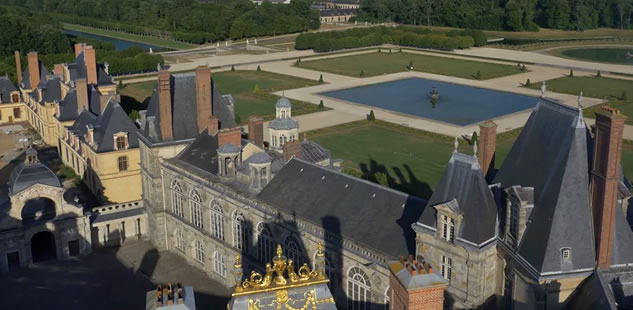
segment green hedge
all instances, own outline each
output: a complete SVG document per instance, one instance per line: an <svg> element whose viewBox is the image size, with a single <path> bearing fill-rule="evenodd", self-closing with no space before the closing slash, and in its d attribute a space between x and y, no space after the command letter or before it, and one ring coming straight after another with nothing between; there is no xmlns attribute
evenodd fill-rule
<svg viewBox="0 0 633 310"><path fill-rule="evenodd" d="M344 49L356 48L372 46L388 43L411 47L428 48L443 50L463 49L475 46L485 45L487 38L483 32L476 30L457 31L447 32L433 31L424 28L406 27L402 27L395 28L377 27L340 31L300 34L295 41L295 49L299 50L312 49L316 52L326 52Z"/></svg>

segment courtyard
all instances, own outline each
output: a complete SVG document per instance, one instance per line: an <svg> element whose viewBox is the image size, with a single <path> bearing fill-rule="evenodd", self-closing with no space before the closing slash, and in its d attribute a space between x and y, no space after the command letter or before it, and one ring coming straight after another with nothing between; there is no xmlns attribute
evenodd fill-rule
<svg viewBox="0 0 633 310"><path fill-rule="evenodd" d="M369 53L314 60L306 60L296 65L301 68L338 74L355 77L367 77L409 71L407 67L412 63L414 71L423 72L469 79L477 79L486 80L525 72L513 65L480 61L404 52L395 52L390 53L385 51L378 53Z"/></svg>
<svg viewBox="0 0 633 310"><path fill-rule="evenodd" d="M124 309L145 309L146 296L145 292L155 289L158 284L179 283L194 288L197 309L222 309L230 297L230 289L211 279L197 269L188 265L184 259L174 254L156 251L149 241L135 240L126 242L121 248L106 248L98 249L90 255L67 261L51 260L35 264L30 268L16 269L0 276L0 297L3 309L38 309L44 307L51 309L93 309L97 310Z"/></svg>

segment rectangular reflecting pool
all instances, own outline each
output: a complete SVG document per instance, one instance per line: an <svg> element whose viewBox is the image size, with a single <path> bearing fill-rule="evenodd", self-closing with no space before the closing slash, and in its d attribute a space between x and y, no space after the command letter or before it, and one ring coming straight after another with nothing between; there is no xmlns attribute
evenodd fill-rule
<svg viewBox="0 0 633 310"><path fill-rule="evenodd" d="M411 115L461 126L469 125L505 115L533 108L537 104L538 98L531 96L510 93L461 85L418 78L409 78L394 81L347 89L325 92L320 95ZM430 94L435 86L439 98L433 100Z"/></svg>

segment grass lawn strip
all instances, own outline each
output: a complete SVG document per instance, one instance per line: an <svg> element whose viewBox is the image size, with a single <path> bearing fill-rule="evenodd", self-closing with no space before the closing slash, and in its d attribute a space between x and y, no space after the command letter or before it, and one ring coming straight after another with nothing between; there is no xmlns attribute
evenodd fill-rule
<svg viewBox="0 0 633 310"><path fill-rule="evenodd" d="M94 34L112 38L148 44L173 49L186 49L199 46L197 45L176 41L160 39L153 37L143 36L121 32L77 25L65 23L62 23L64 29Z"/></svg>

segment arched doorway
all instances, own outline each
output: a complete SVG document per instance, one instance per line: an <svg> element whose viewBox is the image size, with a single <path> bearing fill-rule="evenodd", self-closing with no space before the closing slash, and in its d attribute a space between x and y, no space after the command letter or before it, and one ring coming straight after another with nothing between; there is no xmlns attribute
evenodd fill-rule
<svg viewBox="0 0 633 310"><path fill-rule="evenodd" d="M56 258L55 241L54 235L48 231L43 231L35 234L31 239L31 244L32 258L33 262L39 262Z"/></svg>

